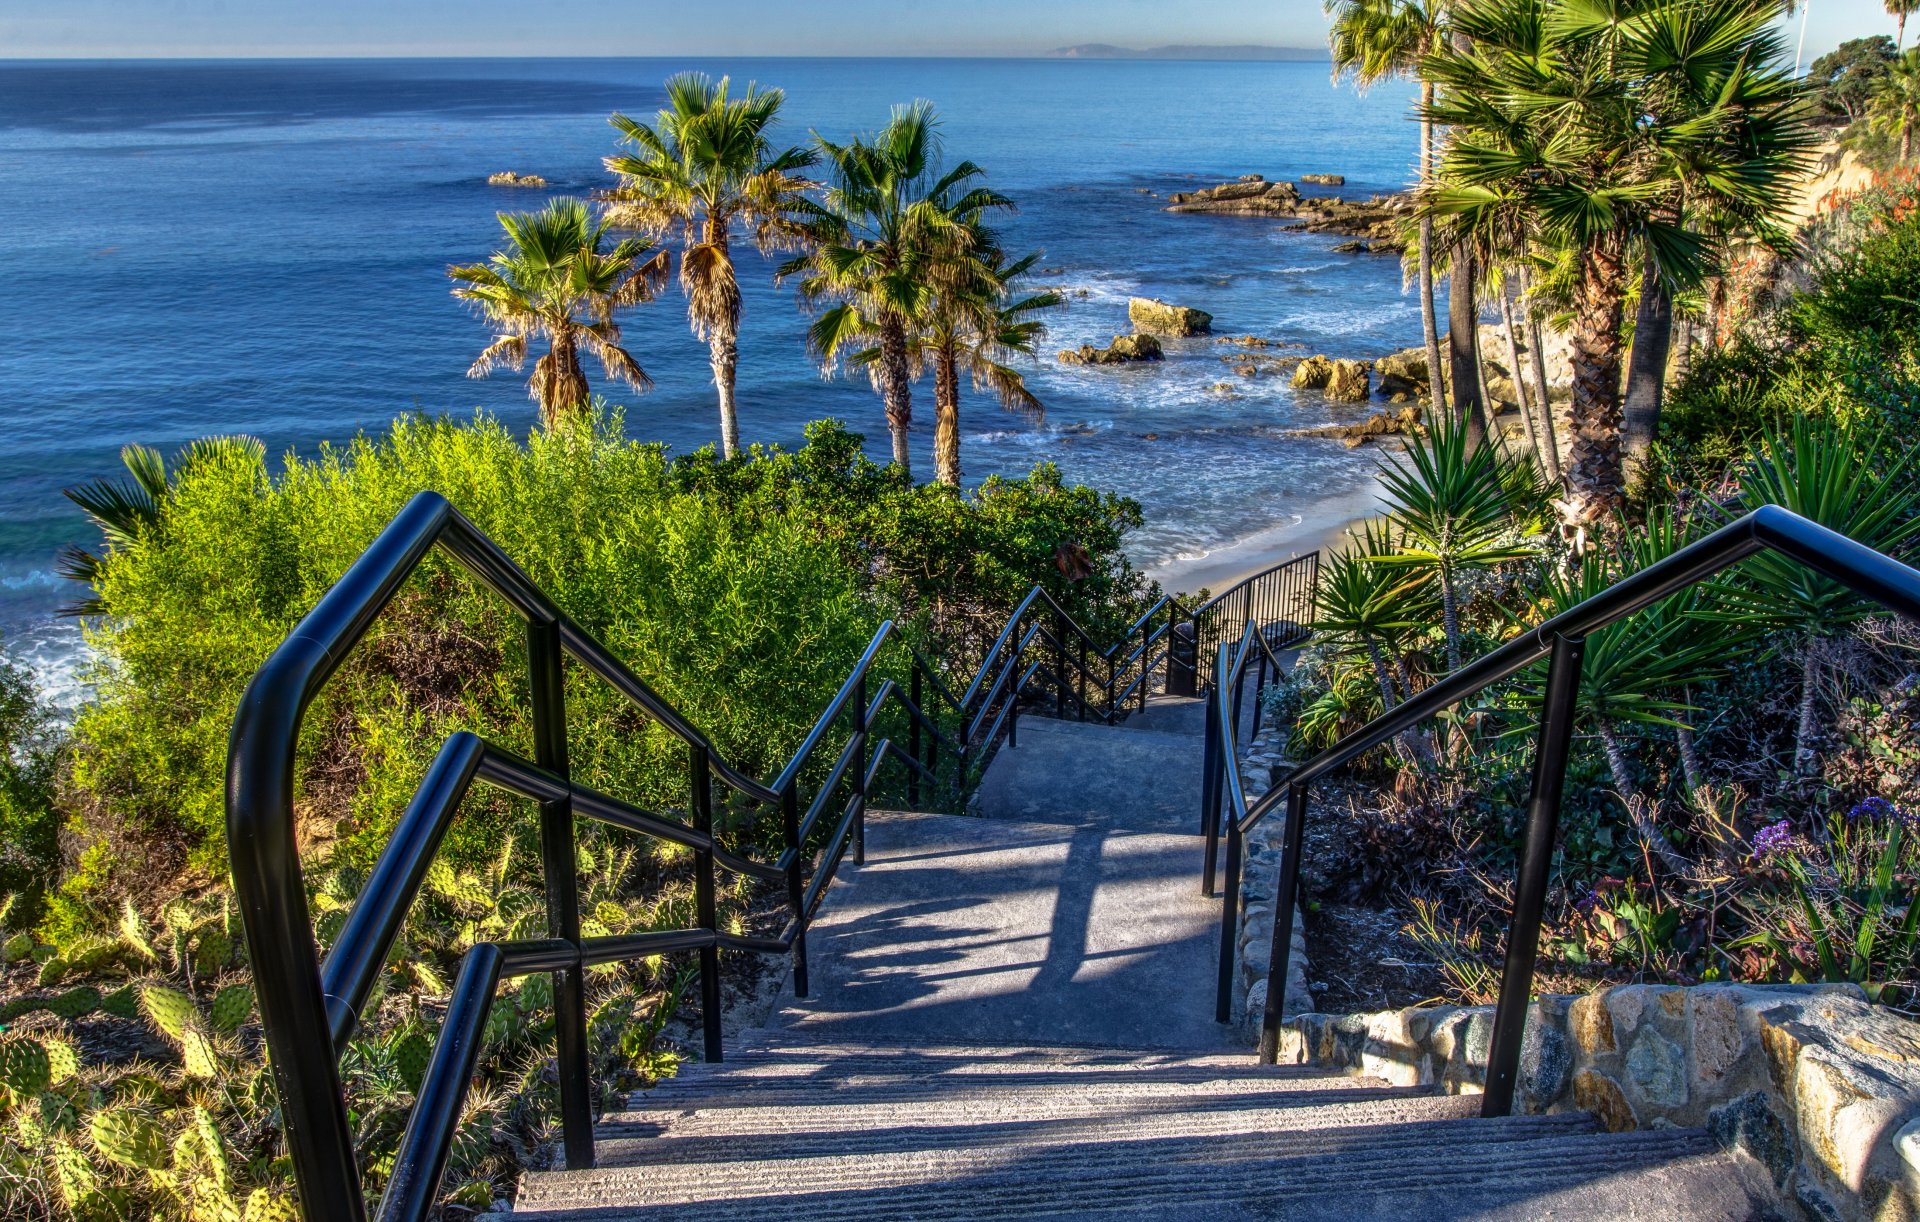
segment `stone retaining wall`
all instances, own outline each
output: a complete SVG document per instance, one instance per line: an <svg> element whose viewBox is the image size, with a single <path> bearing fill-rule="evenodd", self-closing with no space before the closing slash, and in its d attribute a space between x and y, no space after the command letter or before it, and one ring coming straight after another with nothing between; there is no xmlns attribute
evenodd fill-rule
<svg viewBox="0 0 1920 1222"><path fill-rule="evenodd" d="M1795 1202L1808 1217L1839 1222L1920 1220L1920 1025L1866 1001L1856 986L1628 985L1581 996L1542 997L1530 1008L1514 1108L1524 1113L1588 1110L1613 1131L1678 1125L1705 1127L1728 1149L1740 1150L1762 1163L1784 1202ZM1484 1082L1493 1007L1419 1007L1364 1015L1299 1014L1283 1032L1280 1061L1346 1068L1400 1085L1437 1085L1449 1093L1479 1093Z"/></svg>
<svg viewBox="0 0 1920 1222"><path fill-rule="evenodd" d="M1243 846L1242 907L1238 933L1234 1001L1242 1030L1249 1040L1256 1040L1265 1008L1274 924L1274 909L1285 820L1278 811L1257 825ZM1273 767L1285 761L1285 732L1268 723L1241 752L1242 775L1250 799L1263 796L1271 786ZM1296 905L1282 1014L1288 1018L1314 1009L1308 981L1304 918Z"/></svg>

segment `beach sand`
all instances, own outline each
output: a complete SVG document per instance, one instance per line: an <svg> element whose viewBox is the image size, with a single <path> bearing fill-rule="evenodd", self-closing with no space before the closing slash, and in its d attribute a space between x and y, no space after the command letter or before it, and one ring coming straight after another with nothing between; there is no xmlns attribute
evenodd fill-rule
<svg viewBox="0 0 1920 1222"><path fill-rule="evenodd" d="M1371 476L1349 491L1318 501L1298 520L1263 530L1195 559L1173 561L1148 572L1168 592L1193 594L1204 588L1214 595L1263 570L1315 550L1327 552L1341 547L1349 530L1362 521L1383 513L1378 482Z"/></svg>

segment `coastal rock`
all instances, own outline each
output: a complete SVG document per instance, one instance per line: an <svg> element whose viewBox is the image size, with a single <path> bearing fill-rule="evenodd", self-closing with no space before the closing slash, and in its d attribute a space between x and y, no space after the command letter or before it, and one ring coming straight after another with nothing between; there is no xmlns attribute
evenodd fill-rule
<svg viewBox="0 0 1920 1222"><path fill-rule="evenodd" d="M1342 440L1351 448L1383 436L1413 433L1421 420L1419 407L1409 405L1397 411L1382 411L1370 415L1363 420L1346 424L1336 424L1301 430L1294 435Z"/></svg>
<svg viewBox="0 0 1920 1222"><path fill-rule="evenodd" d="M1362 402L1367 401L1371 391L1369 367L1365 361L1342 359L1332 361L1332 368L1325 387L1328 397L1339 401Z"/></svg>
<svg viewBox="0 0 1920 1222"><path fill-rule="evenodd" d="M1058 359L1064 364L1110 365L1163 360L1164 353L1158 340L1150 334L1117 335L1107 348L1098 348L1091 344L1084 344L1077 349L1065 349L1058 352Z"/></svg>
<svg viewBox="0 0 1920 1222"><path fill-rule="evenodd" d="M1300 182L1326 186L1342 186L1345 182L1344 175L1325 173L1309 173L1300 175Z"/></svg>
<svg viewBox="0 0 1920 1222"><path fill-rule="evenodd" d="M1216 344L1231 344L1252 349L1263 349L1271 346L1272 341L1258 336L1250 335L1236 337L1224 336L1215 340Z"/></svg>
<svg viewBox="0 0 1920 1222"><path fill-rule="evenodd" d="M1403 393L1425 396L1429 393L1429 374L1424 346L1400 350L1377 359L1374 364L1374 370L1378 377L1381 392L1390 396Z"/></svg>
<svg viewBox="0 0 1920 1222"><path fill-rule="evenodd" d="M1295 369L1290 384L1297 389L1321 389L1326 387L1332 376L1333 364L1331 359L1323 355L1316 355L1305 358Z"/></svg>
<svg viewBox="0 0 1920 1222"><path fill-rule="evenodd" d="M1356 239L1337 244L1331 248L1333 253L1367 254L1382 253L1398 253L1390 244L1378 244L1363 240Z"/></svg>
<svg viewBox="0 0 1920 1222"><path fill-rule="evenodd" d="M1296 221L1307 231L1335 233L1367 240L1367 253L1399 253L1405 249L1400 224L1411 215L1412 198L1404 193L1376 196L1366 200L1345 200L1332 196L1304 197L1292 182L1269 182L1259 176L1251 176L1199 190L1170 194L1168 211L1233 215L1265 216ZM1345 179L1334 175L1314 176L1314 179Z"/></svg>
<svg viewBox="0 0 1920 1222"><path fill-rule="evenodd" d="M549 184L545 178L536 174L520 174L513 171L501 171L489 175L487 181L489 185L510 187L543 188Z"/></svg>
<svg viewBox="0 0 1920 1222"><path fill-rule="evenodd" d="M1213 315L1195 308L1175 305L1153 298L1134 297L1129 300L1129 319L1136 331L1160 335L1179 337L1210 333Z"/></svg>

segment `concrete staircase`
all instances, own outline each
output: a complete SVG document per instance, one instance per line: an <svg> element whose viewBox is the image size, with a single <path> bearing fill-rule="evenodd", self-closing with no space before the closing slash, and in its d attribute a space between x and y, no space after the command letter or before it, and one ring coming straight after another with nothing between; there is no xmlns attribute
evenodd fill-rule
<svg viewBox="0 0 1920 1222"><path fill-rule="evenodd" d="M1156 701L1129 725L1112 727L1021 718L1018 747L998 753L978 793L978 816L871 813L865 866L845 865L809 936L812 996L785 999L767 1027L730 1042L725 1064L697 1065L602 1119L594 1171L534 1173L524 1179L515 1214L575 1222L654 1218L724 1222L1006 1218L1291 1219L1742 1219L1771 1217L1750 1166L1693 1128L1607 1134L1586 1113L1480 1120L1477 1100L1296 1067L1260 1067L1232 1030L1211 1022L1218 907L1198 894L1199 709L1194 701Z"/></svg>

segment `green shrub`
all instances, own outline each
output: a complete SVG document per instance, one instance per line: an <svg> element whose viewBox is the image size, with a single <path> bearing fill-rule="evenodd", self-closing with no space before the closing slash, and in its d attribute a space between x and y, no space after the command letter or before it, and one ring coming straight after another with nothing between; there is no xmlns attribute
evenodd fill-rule
<svg viewBox="0 0 1920 1222"><path fill-rule="evenodd" d="M23 909L37 904L38 896L51 880L56 859L58 819L54 809L53 780L58 737L48 711L40 702L27 671L0 651L0 896L18 895L24 898Z"/></svg>
<svg viewBox="0 0 1920 1222"><path fill-rule="evenodd" d="M242 447L180 465L153 524L104 556L95 587L107 611L91 627L99 695L75 723L71 794L82 847L50 928L76 930L104 919L103 898L177 887L183 872L216 881L224 875L223 772L232 711L251 673L409 498L422 488L439 491L498 542L560 606L710 736L729 761L762 778L779 771L885 615L999 617L1060 548L1085 550L1092 573L1079 581L1047 571L1094 619L1118 620L1147 587L1117 553L1122 535L1140 519L1133 504L1062 484L1049 466L1027 480L993 481L972 496L906 485L860 456L860 439L832 422L815 425L804 448L724 464L704 455L670 464L659 447L625 440L616 419L521 440L485 417L471 423L404 417L386 434L289 460L278 475ZM509 607L436 556L411 579L306 716L296 800L304 841L339 866L369 863L444 736L464 728L529 754L523 631ZM597 681L574 672L567 687L573 775L590 785L658 809L686 803L685 747ZM443 850L457 866L490 859L506 821L525 821L526 811L476 791Z"/></svg>

